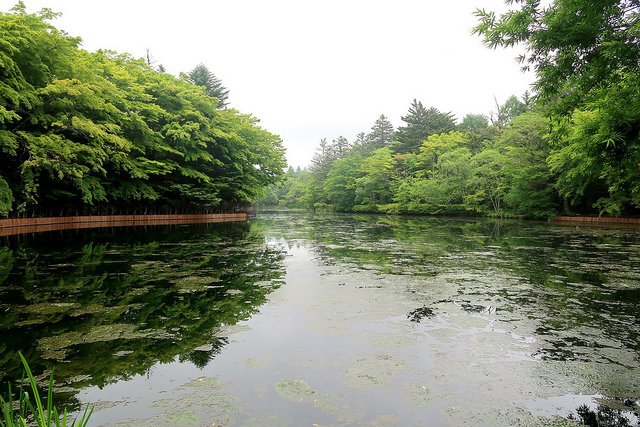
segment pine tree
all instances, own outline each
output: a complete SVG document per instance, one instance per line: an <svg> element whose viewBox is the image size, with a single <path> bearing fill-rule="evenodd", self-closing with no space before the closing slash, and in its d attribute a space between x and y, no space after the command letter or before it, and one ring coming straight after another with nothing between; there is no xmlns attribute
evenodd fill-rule
<svg viewBox="0 0 640 427"><path fill-rule="evenodd" d="M361 132L356 135L356 138L353 143L351 147L351 152L355 154L359 154L363 156L368 153L368 136L365 132Z"/></svg>
<svg viewBox="0 0 640 427"><path fill-rule="evenodd" d="M370 151L374 151L377 149L389 146L393 138L394 132L394 128L392 124L386 117L384 114L381 114L379 118L375 122L371 129L371 131L368 135L369 144L372 146Z"/></svg>
<svg viewBox="0 0 640 427"><path fill-rule="evenodd" d="M333 151L337 160L345 157L349 154L350 148L348 140L343 136L339 136L338 138L333 140L332 143Z"/></svg>
<svg viewBox="0 0 640 427"><path fill-rule="evenodd" d="M400 118L408 125L399 128L395 134L396 140L400 142L395 148L397 153L417 152L423 141L427 139L430 135L436 134L447 133L455 129L455 118L451 112L444 113L433 107L426 109L421 102L414 99L409 110L407 115Z"/></svg>
<svg viewBox="0 0 640 427"><path fill-rule="evenodd" d="M218 108L225 108L227 104L229 90L223 86L221 80L216 77L202 62L189 72L186 80L196 85L205 87L207 94L218 99L219 103Z"/></svg>

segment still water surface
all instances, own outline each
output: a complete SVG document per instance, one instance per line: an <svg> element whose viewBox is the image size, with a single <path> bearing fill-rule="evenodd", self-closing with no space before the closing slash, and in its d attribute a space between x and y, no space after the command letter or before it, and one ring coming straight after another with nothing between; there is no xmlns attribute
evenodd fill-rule
<svg viewBox="0 0 640 427"><path fill-rule="evenodd" d="M95 405L91 425L542 425L557 424L581 405L606 407L635 424L640 390L640 230L636 228L591 228L531 223L476 220L355 216L318 216L294 213L264 213L250 223L107 229L53 232L5 238L0 248L0 373L2 390L21 375L17 352L22 351L43 380L54 366L59 402L74 410L87 401Z"/></svg>

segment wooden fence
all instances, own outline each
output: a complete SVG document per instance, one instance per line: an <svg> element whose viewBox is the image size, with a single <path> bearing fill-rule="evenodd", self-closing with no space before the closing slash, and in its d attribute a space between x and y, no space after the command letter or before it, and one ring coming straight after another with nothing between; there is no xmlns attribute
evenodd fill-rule
<svg viewBox="0 0 640 427"><path fill-rule="evenodd" d="M618 217L611 217L589 216L554 216L554 222L562 223L583 224L627 224L640 225L640 218Z"/></svg>
<svg viewBox="0 0 640 427"><path fill-rule="evenodd" d="M155 225L178 224L224 222L240 222L247 221L247 212L230 214L195 214L173 215L125 215L103 216L84 216L62 217L1 219L0 221L0 236L57 230L71 229L126 226L139 225Z"/></svg>

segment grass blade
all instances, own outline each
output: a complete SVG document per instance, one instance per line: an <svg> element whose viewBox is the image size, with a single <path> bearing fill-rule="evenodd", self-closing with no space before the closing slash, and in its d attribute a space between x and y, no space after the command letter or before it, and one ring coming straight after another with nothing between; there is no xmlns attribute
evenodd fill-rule
<svg viewBox="0 0 640 427"><path fill-rule="evenodd" d="M11 391L11 385L9 385L9 394L8 403L0 396L0 416L4 416L4 421L0 418L0 427L29 427L26 420L28 410L33 414L37 426L42 427L51 427L52 425L66 427L67 425L67 412L65 408L61 418L56 407L53 404L53 394L54 372L53 368L50 376L46 406L46 412L36 384L34 376L24 356L19 352L20 357L22 362L32 390L33 399L30 399L29 393L23 389L24 379L24 373L23 375L19 390L19 408L17 412L13 409L13 399ZM74 421L71 426L75 426L77 421L78 427L86 427L94 409L92 405L87 405L82 416ZM35 401L35 408L32 401Z"/></svg>
<svg viewBox="0 0 640 427"><path fill-rule="evenodd" d="M48 392L47 397L47 410L46 417L47 415L46 424L48 426L52 425L51 424L52 407L53 395L53 390L54 374L54 370L53 368L50 376ZM56 412L56 420L58 419L57 414L57 409Z"/></svg>
<svg viewBox="0 0 640 427"><path fill-rule="evenodd" d="M32 410L37 417L38 421L38 425L42 425L40 421L45 420L44 410L43 407L36 384L35 379L27 362L21 352L18 352L30 382L34 399L36 403L37 409L37 413L34 409L32 404L30 404L30 401L27 396L27 401Z"/></svg>
<svg viewBox="0 0 640 427"><path fill-rule="evenodd" d="M0 399L0 405L2 405L2 415L5 421L0 420L0 427L12 427L15 425L14 420L13 406L11 396L11 389L9 385L9 402L5 401L1 396Z"/></svg>
<svg viewBox="0 0 640 427"><path fill-rule="evenodd" d="M8 402L1 397L0 398L0 403L2 406L2 413L5 421L0 420L0 426L5 427L14 427L16 419L15 418L16 414L14 414L13 407L13 400L12 395L11 384L8 384L8 391L9 393Z"/></svg>

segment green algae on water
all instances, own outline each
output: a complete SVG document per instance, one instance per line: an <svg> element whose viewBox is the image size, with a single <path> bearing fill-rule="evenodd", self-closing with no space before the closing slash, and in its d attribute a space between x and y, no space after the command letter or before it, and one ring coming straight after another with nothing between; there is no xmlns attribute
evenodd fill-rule
<svg viewBox="0 0 640 427"><path fill-rule="evenodd" d="M310 388L308 384L303 380L289 379L276 384L274 386L279 395L294 402L300 402L309 401L311 396L313 396L316 392Z"/></svg>
<svg viewBox="0 0 640 427"><path fill-rule="evenodd" d="M390 381L402 372L407 369L406 363L394 356L384 353L379 353L373 356L358 357L352 363L352 367L348 369L346 373L347 379L345 382L347 386L358 389L367 389L373 387L385 387L389 386Z"/></svg>
<svg viewBox="0 0 640 427"><path fill-rule="evenodd" d="M138 330L135 325L127 324L98 325L86 332L71 331L63 334L48 337L44 337L38 340L38 350L42 352L45 358L63 359L67 348L75 345L99 342L106 342L120 339L131 340L144 338L165 339L175 338L175 336L161 329L150 329Z"/></svg>

